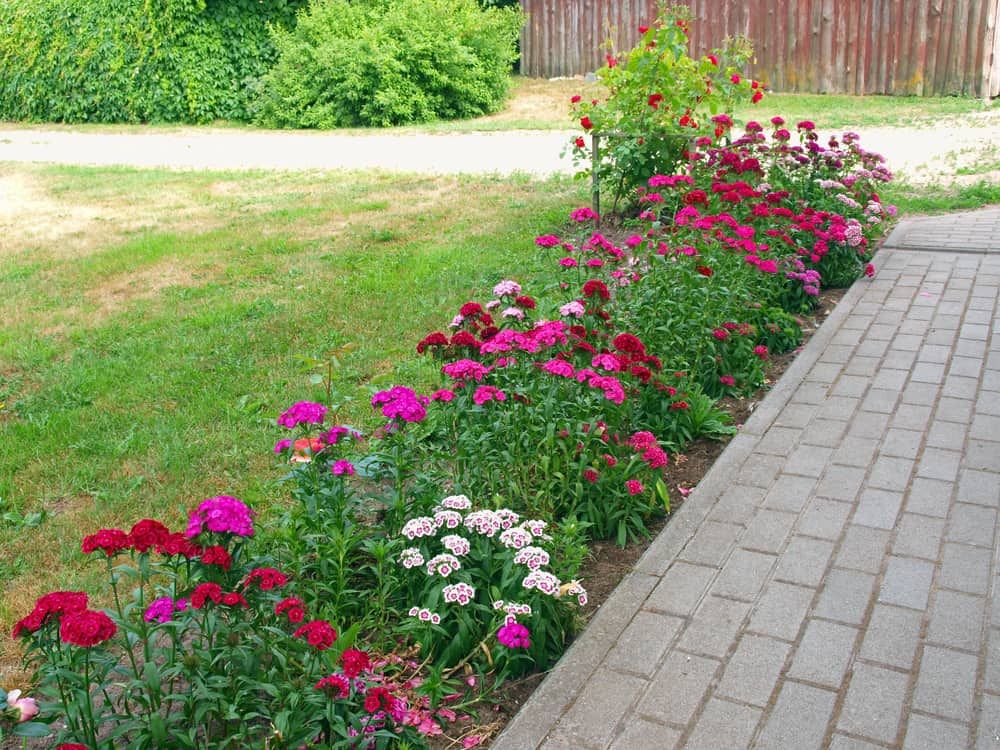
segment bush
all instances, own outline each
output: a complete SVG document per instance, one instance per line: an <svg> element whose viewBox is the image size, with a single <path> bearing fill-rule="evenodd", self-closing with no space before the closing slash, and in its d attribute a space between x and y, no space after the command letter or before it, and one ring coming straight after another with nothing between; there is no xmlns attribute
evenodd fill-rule
<svg viewBox="0 0 1000 750"><path fill-rule="evenodd" d="M277 31L274 39L280 55L277 65L265 77L256 119L259 124L275 127L306 127L385 126L438 119L449 119L474 116L498 110L506 95L510 68L516 56L516 42L524 14L514 9L480 9L474 0L377 0L363 3L344 0L317 0L301 15L294 31Z"/></svg>
<svg viewBox="0 0 1000 750"><path fill-rule="evenodd" d="M78 122L207 122L215 119L248 120L248 104L255 95L257 79L274 63L275 52L268 29L269 24L290 23L303 0L271 0L264 4L254 0L14 0L0 4L0 119Z"/></svg>

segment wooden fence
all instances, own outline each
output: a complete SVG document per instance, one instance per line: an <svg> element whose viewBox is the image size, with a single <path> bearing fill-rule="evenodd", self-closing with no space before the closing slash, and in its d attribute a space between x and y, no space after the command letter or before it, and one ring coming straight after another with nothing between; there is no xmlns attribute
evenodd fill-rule
<svg viewBox="0 0 1000 750"><path fill-rule="evenodd" d="M777 91L864 94L959 95L986 97L1000 96L1000 0L674 0L691 7L694 17L691 36L692 52L699 54L719 45L726 36L742 34L754 41L755 54L747 72ZM521 0L529 18L522 32L522 74L539 77L573 76L596 70L603 62L603 42L612 38L617 49L632 48L638 39L638 25L647 24L655 16L656 0Z"/></svg>

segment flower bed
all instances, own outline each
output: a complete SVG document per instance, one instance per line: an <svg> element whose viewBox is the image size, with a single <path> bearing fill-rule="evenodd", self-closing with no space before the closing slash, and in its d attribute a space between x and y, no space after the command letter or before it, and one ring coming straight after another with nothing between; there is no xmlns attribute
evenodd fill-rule
<svg viewBox="0 0 1000 750"><path fill-rule="evenodd" d="M94 609L84 591L47 593L15 627L39 676L34 698L4 693L4 725L25 734L52 732L65 747L385 747L445 733L466 748L485 739L467 705L504 680L552 665L573 636L588 594L578 576L590 542L644 540L679 500L677 458L694 440L732 435L736 428L718 402L758 391L771 358L793 350L802 342L802 315L814 310L820 290L872 274L870 247L893 210L880 203L876 190L890 175L853 133L822 142L812 122L799 122L794 134L776 117L769 131L753 122L736 138L730 117L717 114L668 171L652 174L629 193L637 209L612 232L598 231L598 216L585 207L573 212L564 232L535 239L550 266L528 289L510 278L497 282L489 299L466 301L448 325L416 342L416 352L440 364L440 382L421 392L403 383L371 394L377 428L370 433L338 422L332 404L296 402L276 419L285 434L274 447L294 503L265 525L235 497L211 497L192 511L185 531L171 531L154 519L142 519L129 530L103 529L83 538L82 551L105 561L113 609ZM650 96L644 104L662 115L670 104Z"/></svg>

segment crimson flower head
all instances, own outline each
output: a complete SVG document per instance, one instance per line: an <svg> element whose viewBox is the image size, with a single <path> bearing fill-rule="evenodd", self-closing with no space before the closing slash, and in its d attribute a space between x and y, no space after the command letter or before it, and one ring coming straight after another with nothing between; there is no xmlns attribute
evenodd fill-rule
<svg viewBox="0 0 1000 750"><path fill-rule="evenodd" d="M196 609L202 609L208 600L217 604L222 601L222 592L219 584L209 582L200 584L195 588L190 597L191 606Z"/></svg>
<svg viewBox="0 0 1000 750"><path fill-rule="evenodd" d="M298 628L293 634L293 637L300 637L305 638L310 645L321 651L330 648L337 639L337 634L328 621L316 620L307 623Z"/></svg>
<svg viewBox="0 0 1000 750"><path fill-rule="evenodd" d="M362 672L371 669L371 662L369 656L366 652L355 649L346 649L341 656L341 663L345 675L350 678L357 678Z"/></svg>
<svg viewBox="0 0 1000 750"><path fill-rule="evenodd" d="M445 346L449 343L446 335L440 332L433 332L420 341L417 345L416 350L418 354L422 354L428 347L435 346Z"/></svg>
<svg viewBox="0 0 1000 750"><path fill-rule="evenodd" d="M464 317L482 314L484 311L481 305L478 303L470 301L462 305L458 313Z"/></svg>
<svg viewBox="0 0 1000 750"><path fill-rule="evenodd" d="M866 276L870 278L874 276L876 269L872 263L867 264L864 272Z"/></svg>
<svg viewBox="0 0 1000 750"><path fill-rule="evenodd" d="M81 548L86 555L101 549L108 557L112 557L131 546L128 534L120 529L102 529L94 534L84 537Z"/></svg>
<svg viewBox="0 0 1000 750"><path fill-rule="evenodd" d="M103 612L84 609L80 611L66 613L62 618L60 624L60 636L63 642L87 648L98 645L112 638L117 631L117 625Z"/></svg>
<svg viewBox="0 0 1000 750"><path fill-rule="evenodd" d="M718 67L718 58L713 54L708 54L706 57L713 66Z"/></svg>
<svg viewBox="0 0 1000 750"><path fill-rule="evenodd" d="M202 553L200 559L203 564L208 565L216 565L228 571L232 562L231 556L225 548L216 545L206 548Z"/></svg>
<svg viewBox="0 0 1000 750"><path fill-rule="evenodd" d="M580 119L580 124L585 130L589 130L593 128L593 124L589 116L585 116Z"/></svg>
<svg viewBox="0 0 1000 750"><path fill-rule="evenodd" d="M462 330L463 331L458 331L451 337L450 344L453 347L458 347L479 348L480 343L470 332Z"/></svg>
<svg viewBox="0 0 1000 750"><path fill-rule="evenodd" d="M664 98L662 94L658 93L654 93L648 97L648 105L653 108L657 109L660 102L662 102Z"/></svg>
<svg viewBox="0 0 1000 750"><path fill-rule="evenodd" d="M143 519L136 523L132 528L129 534L129 539L132 547L138 552L143 553L163 542L170 534L169 529L163 524L158 521L150 519Z"/></svg>
<svg viewBox="0 0 1000 750"><path fill-rule="evenodd" d="M374 687L367 690L364 705L365 710L369 713L374 713L383 708L387 711L391 713L395 706L396 700L391 694L388 688L382 687Z"/></svg>
<svg viewBox="0 0 1000 750"><path fill-rule="evenodd" d="M596 296L603 300L610 300L610 294L606 285L600 280L593 279L586 282L583 287L583 294L585 298L592 298Z"/></svg>
<svg viewBox="0 0 1000 750"><path fill-rule="evenodd" d="M289 580L287 575L274 568L263 567L265 568L255 568L249 573L243 583L243 587L246 588L256 584L260 590L265 591L284 586Z"/></svg>
<svg viewBox="0 0 1000 750"><path fill-rule="evenodd" d="M644 34L648 31L649 27L645 25L641 25L637 28L640 34Z"/></svg>
<svg viewBox="0 0 1000 750"><path fill-rule="evenodd" d="M13 630L12 637L16 638L25 633L33 633L37 631L46 623L59 618L65 614L82 611L87 608L88 598L85 592L59 591L49 593L37 599L32 612L27 616L16 623Z"/></svg>
<svg viewBox="0 0 1000 750"><path fill-rule="evenodd" d="M314 687L317 690L329 693L335 699L343 699L349 697L350 691L350 681L347 676L339 674L332 674L319 680Z"/></svg>
<svg viewBox="0 0 1000 750"><path fill-rule="evenodd" d="M575 95L571 97L570 101L573 105L580 102L582 97L579 95Z"/></svg>
<svg viewBox="0 0 1000 750"><path fill-rule="evenodd" d="M577 148L581 149L585 148L585 140L581 137L575 137L574 144Z"/></svg>

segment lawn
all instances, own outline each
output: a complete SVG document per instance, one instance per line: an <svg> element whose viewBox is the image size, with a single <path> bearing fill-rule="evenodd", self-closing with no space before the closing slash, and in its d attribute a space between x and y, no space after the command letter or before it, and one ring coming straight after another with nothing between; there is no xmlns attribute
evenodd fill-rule
<svg viewBox="0 0 1000 750"><path fill-rule="evenodd" d="M412 345L474 293L489 288L514 266L526 280L537 266L534 236L555 226L582 197L571 180L433 178L359 174L235 174L0 166L0 191L6 198L0 220L0 460L0 626L6 633L43 589L81 587L89 574L77 550L81 533L106 525L125 524L151 512L174 523L205 496L231 493L264 510L283 498L270 449L277 436L272 420L291 402L323 396L311 380L318 362L340 351L335 385L348 399L342 418L361 427L373 425L369 387L398 380L430 382L434 368L412 354ZM14 644L0 640L0 671L16 662Z"/></svg>

